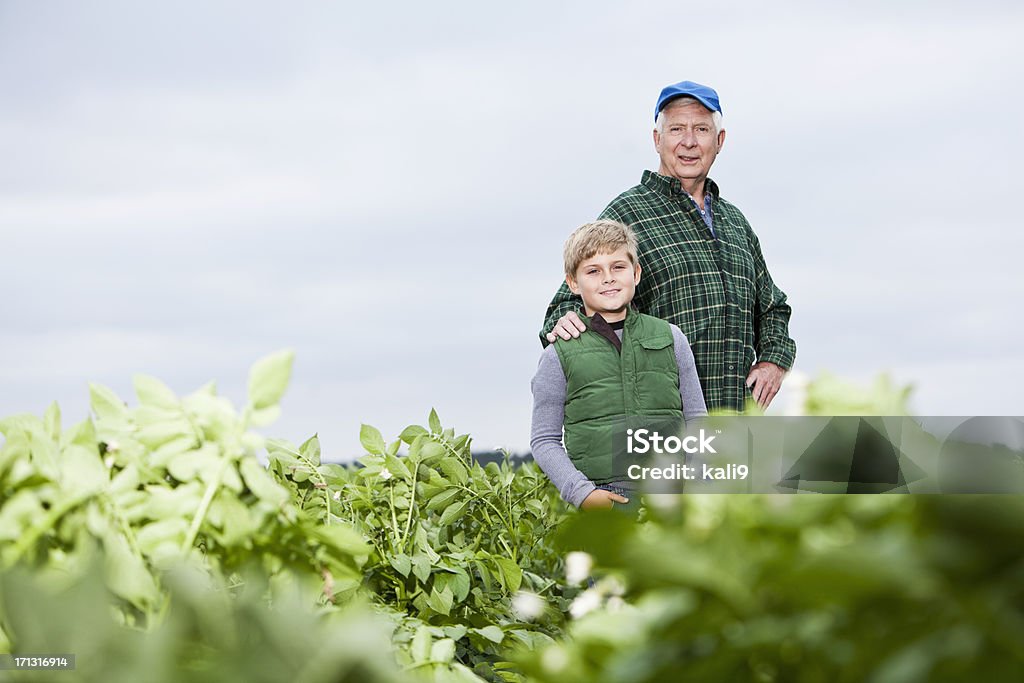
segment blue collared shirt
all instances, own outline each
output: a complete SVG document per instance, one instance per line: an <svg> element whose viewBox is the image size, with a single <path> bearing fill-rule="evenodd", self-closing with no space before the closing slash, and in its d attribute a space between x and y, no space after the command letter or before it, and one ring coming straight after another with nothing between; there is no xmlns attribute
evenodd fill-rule
<svg viewBox="0 0 1024 683"><path fill-rule="evenodd" d="M700 213L703 220L711 232L712 236L716 238L713 225L713 212L712 195L710 192L705 194L704 204L705 208L703 210L695 199L688 192L687 195L694 204Z"/></svg>

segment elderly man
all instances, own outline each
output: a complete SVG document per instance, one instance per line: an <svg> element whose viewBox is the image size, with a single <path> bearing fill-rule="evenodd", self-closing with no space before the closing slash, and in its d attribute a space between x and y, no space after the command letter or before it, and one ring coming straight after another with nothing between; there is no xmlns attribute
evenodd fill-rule
<svg viewBox="0 0 1024 683"><path fill-rule="evenodd" d="M690 342L708 410L743 412L748 395L765 409L779 390L784 376L795 360L796 346L787 331L791 310L782 291L776 287L768 271L757 238L741 211L720 196L718 187L707 175L725 140L721 106L715 90L688 80L663 88L656 105L653 138L660 161L659 172L644 171L640 184L615 197L599 218L622 221L635 229L643 273L633 303L640 311L678 324ZM578 336L586 328L576 313L580 303L564 282L549 306L540 339L547 342Z"/></svg>

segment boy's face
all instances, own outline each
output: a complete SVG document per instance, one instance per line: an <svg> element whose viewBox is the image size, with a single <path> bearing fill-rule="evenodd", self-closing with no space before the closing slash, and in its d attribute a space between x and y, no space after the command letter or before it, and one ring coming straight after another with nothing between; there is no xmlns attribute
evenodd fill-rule
<svg viewBox="0 0 1024 683"><path fill-rule="evenodd" d="M581 263L576 270L575 277L567 277L566 281L571 291L581 296L588 316L600 313L607 322L615 322L625 318L627 307L634 297L636 285L639 283L641 270L639 264L634 265L631 261L625 245L613 252L597 254Z"/></svg>

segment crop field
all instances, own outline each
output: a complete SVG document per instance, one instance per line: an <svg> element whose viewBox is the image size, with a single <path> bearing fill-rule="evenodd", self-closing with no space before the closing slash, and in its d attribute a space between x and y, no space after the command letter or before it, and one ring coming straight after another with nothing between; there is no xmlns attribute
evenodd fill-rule
<svg viewBox="0 0 1024 683"><path fill-rule="evenodd" d="M134 407L100 385L90 385L91 416L67 426L55 404L42 415L11 415L0 423L0 653L75 657L73 670L0 671L0 680L105 681L581 681L1011 681L1024 669L1024 504L1020 496L802 495L653 496L637 520L616 511L580 514L566 506L536 464L474 463L470 437L445 427L435 413L390 439L364 424L360 465L324 464L316 435L298 445L262 437L252 429L272 424L291 375L292 355L281 351L253 365L246 404L238 409L210 384L181 398L154 377L136 376ZM859 407L891 412L906 398L905 390L878 385ZM839 407L833 380L809 388L809 410L828 415Z"/></svg>

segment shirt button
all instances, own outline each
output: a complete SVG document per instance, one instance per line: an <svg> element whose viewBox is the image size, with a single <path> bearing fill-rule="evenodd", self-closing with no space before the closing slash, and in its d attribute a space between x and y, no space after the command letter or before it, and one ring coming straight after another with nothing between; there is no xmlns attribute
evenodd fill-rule
<svg viewBox="0 0 1024 683"><path fill-rule="evenodd" d="M729 370L734 370L735 368L735 366L731 364L727 366Z"/></svg>

